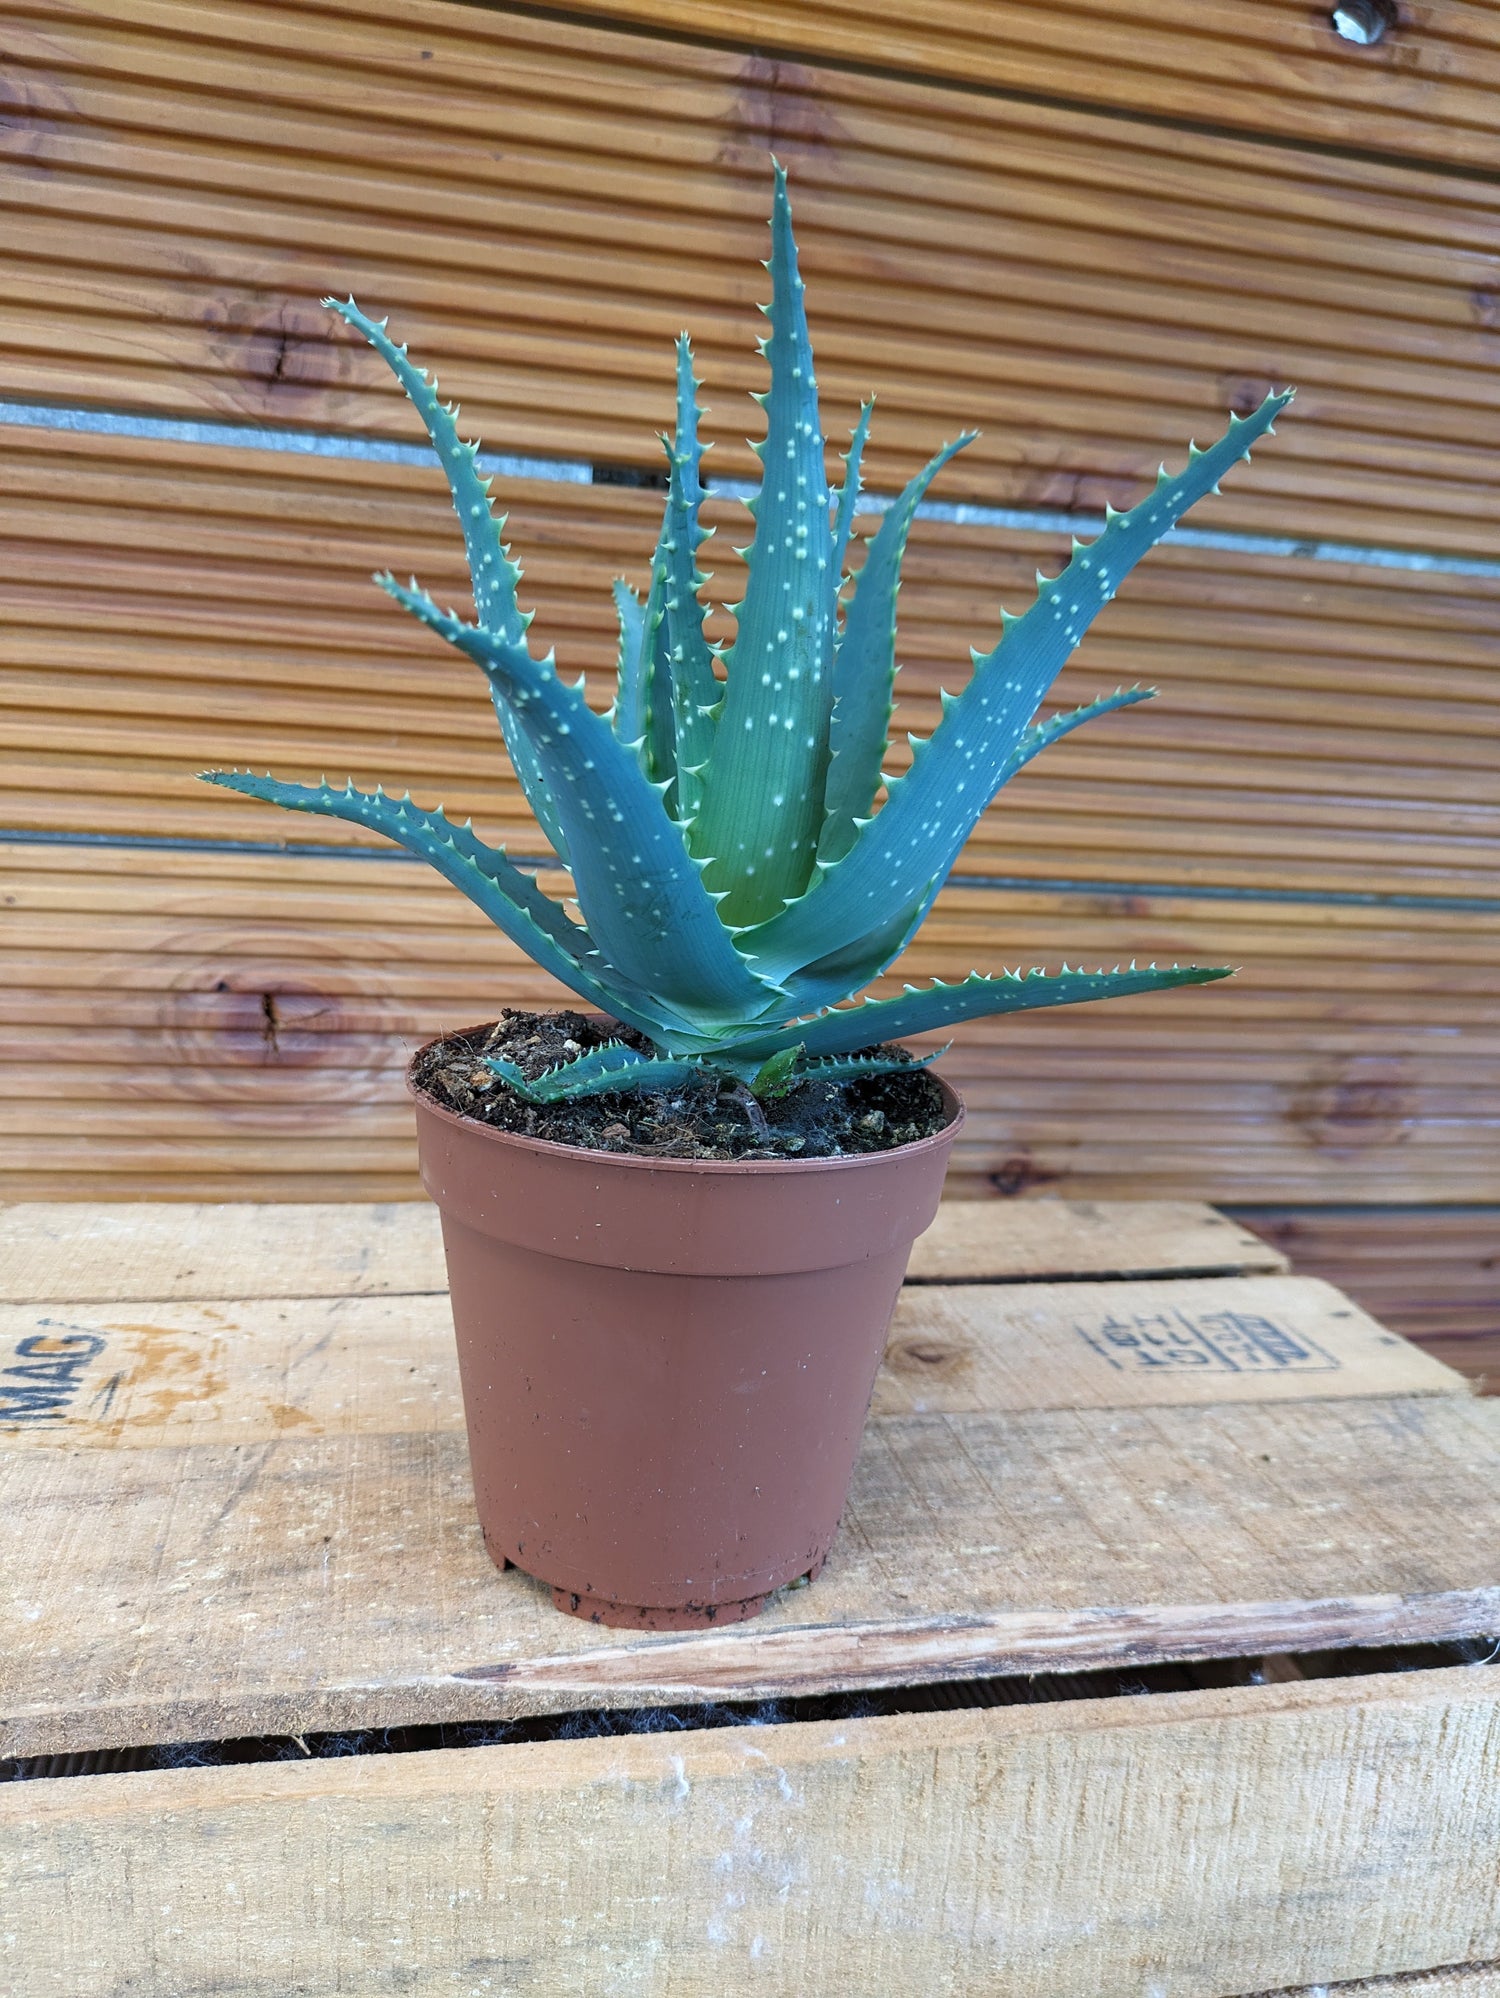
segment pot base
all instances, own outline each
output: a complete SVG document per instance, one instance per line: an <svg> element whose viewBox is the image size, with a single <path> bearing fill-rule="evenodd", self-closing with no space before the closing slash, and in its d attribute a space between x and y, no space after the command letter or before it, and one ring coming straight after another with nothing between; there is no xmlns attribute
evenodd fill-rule
<svg viewBox="0 0 1500 1998"><path fill-rule="evenodd" d="M735 1601L699 1605L647 1606L632 1605L553 1586L551 1593L556 1609L605 1626L649 1631L699 1629L734 1623L754 1617L772 1600L778 1589ZM827 1559L824 1555L795 1583L787 1586L804 1585L816 1579Z"/></svg>
<svg viewBox="0 0 1500 1998"><path fill-rule="evenodd" d="M781 1589L775 1589L742 1599L713 1604L636 1605L556 1586L522 1568L513 1558L497 1550L484 1535L485 1548L500 1571L516 1570L549 1589L556 1609L603 1626L649 1631L699 1629L738 1622L756 1616ZM804 1586L817 1579L826 1562L826 1551L800 1576L782 1588Z"/></svg>
<svg viewBox="0 0 1500 1998"><path fill-rule="evenodd" d="M550 1591L556 1609L603 1626L645 1631L699 1629L708 1626L738 1622L757 1615L769 1599L768 1594L716 1605L663 1607L628 1605L555 1587Z"/></svg>

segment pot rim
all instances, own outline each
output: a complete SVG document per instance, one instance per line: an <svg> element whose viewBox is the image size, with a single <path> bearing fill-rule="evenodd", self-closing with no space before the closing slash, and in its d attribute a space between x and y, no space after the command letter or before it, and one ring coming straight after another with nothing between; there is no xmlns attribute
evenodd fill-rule
<svg viewBox="0 0 1500 1998"><path fill-rule="evenodd" d="M881 1151L846 1156L775 1159L707 1159L651 1158L581 1147L507 1131L452 1111L416 1084L413 1071L418 1060L431 1048L448 1039L485 1030L495 1022L485 1022L465 1028L449 1029L419 1046L409 1057L405 1072L405 1089L418 1108L464 1132L542 1156L650 1172L690 1173L717 1176L780 1174L805 1175L820 1171L871 1168L883 1162L904 1161L956 1139L967 1116L962 1097L943 1076L932 1073L951 1113L941 1128L924 1138Z"/></svg>

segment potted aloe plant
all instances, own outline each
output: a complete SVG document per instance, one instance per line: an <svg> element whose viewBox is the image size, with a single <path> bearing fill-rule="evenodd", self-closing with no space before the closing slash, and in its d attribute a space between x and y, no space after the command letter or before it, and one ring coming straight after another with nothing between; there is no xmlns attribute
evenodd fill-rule
<svg viewBox="0 0 1500 1998"><path fill-rule="evenodd" d="M618 583L619 663L614 706L603 716L530 645L512 564L475 459L433 383L355 303L330 303L387 361L421 416L451 487L473 577L473 622L381 574L382 588L484 672L513 766L576 897L581 923L495 846L407 798L216 771L208 780L253 797L371 827L431 864L592 1011L504 1018L430 1043L410 1063L424 1183L442 1212L479 1518L491 1556L551 1584L559 1606L607 1623L676 1628L752 1615L776 1589L818 1572L837 1526L910 1243L931 1222L963 1111L955 1095L896 1043L970 1018L1209 981L1227 973L1200 967L1004 972L846 1005L905 949L998 788L1045 747L1092 718L1149 697L1137 686L1037 722L1039 704L1088 625L1140 557L1268 430L1290 397L1276 394L1103 528L1002 632L901 774L886 772L900 566L913 516L933 477L971 436L944 447L889 507L851 583L845 573L870 408L861 410L840 489L831 492L785 176L775 169L763 473L734 644L719 652L704 635L700 456L690 347L680 339L665 515L644 603Z"/></svg>

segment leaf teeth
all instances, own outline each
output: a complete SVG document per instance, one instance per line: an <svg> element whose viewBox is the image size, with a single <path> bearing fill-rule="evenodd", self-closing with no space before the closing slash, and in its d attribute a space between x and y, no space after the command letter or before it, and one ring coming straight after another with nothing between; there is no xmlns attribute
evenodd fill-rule
<svg viewBox="0 0 1500 1998"><path fill-rule="evenodd" d="M1273 425L1291 392L1272 391L1249 416L1231 412L1225 437L1206 449L1188 443L1185 470L1174 477L1163 465L1148 496L1127 513L1106 502L1104 531L1091 543L1072 536L1070 562L1056 578L1037 572L1037 601L1023 617L1000 610L1004 660L971 647L972 679L961 694L939 690L940 722L931 737L909 734L910 766L899 775L885 772L879 753L870 758L870 798L853 800L846 819L851 843L837 858L817 847L796 880L763 883L763 914L755 923L725 919L735 897L710 855L737 809L713 750L700 743L674 754L671 775L650 767L653 737L619 692L607 723L588 711L583 680L564 690L551 658L533 662L524 638L532 617L514 602L518 573L489 500L493 479L477 472L481 443L457 435L458 402L441 399L437 380L356 305L330 296L323 303L380 351L422 416L449 479L475 575L476 626L383 570L375 580L419 620L483 664L516 769L561 858L566 858L532 732L553 742L590 721L627 760L637 791L657 815L676 814L675 838L695 840L685 874L717 937L729 936L737 964L763 967L754 996L739 999L764 1021L778 995L802 990L822 1034L873 1034L894 1017L875 999L832 1013L823 1002L832 983L870 941L868 908L914 890L916 869L933 893L959 849L966 814L984 809L992 784L1083 723L1153 696L1156 690L1138 683L1037 723L1034 718L1059 665L1134 561L1203 493L1220 491L1220 475ZM704 729L711 745L732 707L735 668L748 614L778 573L776 541L786 524L778 394L792 381L811 399L815 385L783 168L777 162L772 207L772 298L757 348L772 364L772 387L754 397L768 412L766 439L754 446L765 470L761 494L748 505L757 530L745 558L753 582L739 606L740 637L726 655L730 684L690 690L675 677L685 652L681 631L667 622L661 648L663 693L653 704L657 722ZM901 1004L955 1018L1224 977L1224 968L1136 966L1124 970L1028 969L905 990ZM247 773L212 771L206 781L305 810L356 818L408 843L420 840L449 872L490 865L472 829L376 789L283 786ZM693 553L707 535L691 506L701 452L691 341L677 336L678 426L666 446L672 481L653 583L663 620L706 587ZM858 593L840 589L873 397L864 401L844 458L846 470L827 569L828 670ZM832 730L799 792L822 800L853 768L849 742L835 739L854 711L847 691L830 680L806 744L814 750L820 726ZM799 479L808 509L828 519L830 500L814 401L792 403L799 437L816 440L818 468ZM642 620L640 601L621 586L621 689L629 640L627 601ZM516 648L516 659L482 657L477 635ZM721 1021L695 1044L725 1045L731 1030ZM578 941L575 954L610 968L593 941ZM799 967L837 966L833 974L799 983ZM889 727L889 700L871 702L883 738ZM587 937L576 925L551 943L565 961L568 939ZM931 897L909 899L914 926ZM800 336L789 356L783 342L789 328ZM823 1059L858 1059L829 1046ZM891 626L899 574L890 589ZM964 431L951 453L977 434ZM704 641L702 660L719 656Z"/></svg>

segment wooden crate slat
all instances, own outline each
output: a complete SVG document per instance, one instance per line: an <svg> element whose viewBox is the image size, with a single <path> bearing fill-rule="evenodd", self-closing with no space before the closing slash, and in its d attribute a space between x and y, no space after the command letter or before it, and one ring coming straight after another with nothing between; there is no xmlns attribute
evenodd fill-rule
<svg viewBox="0 0 1500 1998"><path fill-rule="evenodd" d="M917 1240L907 1274L908 1284L950 1284L1016 1278L1064 1280L1081 1274L1124 1278L1163 1274L1245 1274L1285 1270L1287 1260L1253 1231L1235 1226L1206 1205L1188 1201L1132 1202L1127 1206L1050 1199L1027 1204L1025 1211L1002 1207L976 1208L967 1203L945 1202L928 1231Z"/></svg>
<svg viewBox="0 0 1500 1998"><path fill-rule="evenodd" d="M294 1432L299 1436L459 1433L463 1420L446 1291L174 1301L0 1305L0 1434L7 1449L148 1449L261 1444ZM871 1410L878 1417L1078 1408L1146 1408L1469 1392L1463 1378L1378 1325L1331 1287L1305 1277L1174 1278L1169 1280L909 1286L899 1306ZM64 1388L39 1387L32 1376L57 1358L67 1372ZM247 1246L270 1261L284 1253L274 1237ZM299 1236L291 1231L284 1252L295 1255Z"/></svg>
<svg viewBox="0 0 1500 1998"><path fill-rule="evenodd" d="M874 1425L845 1526L823 1578L742 1630L649 1641L562 1622L547 1593L514 1574L499 1578L479 1545L461 1436L344 1438L186 1450L82 1451L61 1466L45 1451L5 1453L6 1519L24 1546L6 1556L12 1623L29 1642L10 1656L0 1754L30 1756L134 1743L498 1719L531 1713L770 1697L996 1675L1490 1636L1500 1624L1492 1563L1495 1429L1479 1420L1493 1405L1438 1397L1132 1413L921 1419ZM1385 1443L1396 1422L1427 1452L1393 1478ZM1287 1442L1303 1454L1300 1473L1263 1468ZM1316 1550L1295 1546L1311 1505L1325 1537ZM1007 1451L1025 1466L1028 1490L998 1460ZM1386 1480L1357 1466L1381 1453ZM921 1515L950 1515L944 1538Z"/></svg>
<svg viewBox="0 0 1500 1998"><path fill-rule="evenodd" d="M437 1210L425 1202L388 1205L281 1205L269 1211L249 1204L106 1207L69 1203L0 1205L0 1301L17 1304L54 1300L71 1303L287 1297L312 1298L447 1293ZM1283 1271L1288 1261L1278 1249L1199 1202L1142 1202L1121 1206L1052 1200L1029 1203L1024 1211L947 1202L914 1250L907 1281L947 1284L1079 1276L1141 1277L1169 1272L1200 1275Z"/></svg>
<svg viewBox="0 0 1500 1998"><path fill-rule="evenodd" d="M0 1211L0 1239L45 1296L92 1255L120 1270L123 1292L169 1272L185 1295L0 1305L0 1387L14 1399L25 1365L63 1361L72 1408L13 1421L0 1446L0 1571L14 1643L0 1661L0 1755L51 1756L149 1743L482 1721L1140 1665L1493 1636L1500 1623L1495 1567L1500 1413L1319 1281L1278 1273L1192 1275L1204 1252L1280 1259L1201 1208L1050 1206L1029 1239L1018 1209L944 1215L923 1280L904 1289L849 1511L825 1575L744 1626L669 1636L612 1632L557 1615L540 1586L490 1566L474 1525L447 1309L429 1210L272 1212L200 1208L86 1216L52 1207ZM378 1989L389 1959L417 1989L453 1962L501 1964L516 1990L591 1992L605 1946L613 1976L666 1959L687 1992L747 1953L766 1989L943 1989L1084 1996L1137 1984L1312 1998L1309 1977L1381 1998L1379 1979L1447 1958L1430 1998L1479 1998L1500 1932L1493 1850L1499 1668L1307 1679L1292 1667L1222 1690L967 1707L883 1717L14 1783L0 1788L1 1959L30 1991L103 1998L129 1977L187 1989L232 1945L237 1990L279 1998L288 1981ZM254 1296L306 1259L328 1294ZM592 1912L552 1921L547 1896L576 1893L585 1842ZM1095 1265L1091 1281L1024 1281L1035 1263ZM1107 1272L1149 1251L1168 1268L1130 1281Z"/></svg>
<svg viewBox="0 0 1500 1998"><path fill-rule="evenodd" d="M1494 1668L1318 1682L1025 1707L7 1785L0 1792L9 1952L38 1998L106 1998L143 1974L174 1990L222 1981L228 1933L243 1998L280 1998L288 1988L374 1990L391 1975L435 1990L458 1961L504 1977L506 1990L546 1998L599 1991L599 1974L654 1985L665 1963L684 1998L722 1991L729 1966L777 1998L841 1989L1072 1998L1154 1987L1221 1993L1410 1969L1437 1956L1474 1961L1500 1950L1500 1906L1494 1868L1497 1672ZM1483 1998L1485 1983L1455 1981L1415 1984L1422 1998ZM95 1886L86 1904L69 1886L83 1877Z"/></svg>
<svg viewBox="0 0 1500 1998"><path fill-rule="evenodd" d="M1402 1335L1416 1340L1443 1362L1464 1372L1481 1392L1500 1393L1500 1212L1491 1207L1446 1208L1435 1206L1352 1209L1321 1205L1259 1208L1241 1218L1294 1255L1298 1268L1331 1280Z"/></svg>
<svg viewBox="0 0 1500 1998"><path fill-rule="evenodd" d="M1487 1964L1477 1963L1399 1974L1392 1978L1361 1979L1351 1983L1341 1981L1318 1988L1286 1993L1283 1998L1337 1998L1500 1998L1500 1962ZM1282 1994L1266 1994L1266 1998L1282 1998Z"/></svg>
<svg viewBox="0 0 1500 1998"><path fill-rule="evenodd" d="M1171 1656L1203 1656L1459 1636L1500 1624L1492 1567L1500 1414L1319 1283L1276 1274L1063 1283L913 1284L904 1295L844 1531L816 1590L790 1593L756 1625L680 1638L625 1637L556 1616L544 1591L488 1564L473 1521L445 1301L440 1292L6 1306L15 1358L63 1358L71 1410L27 1409L0 1455L9 1588L28 1647L10 1658L4 1751L31 1754L156 1739L483 1717L578 1706L785 1692ZM237 1290L253 1288L252 1257L280 1260L264 1215L228 1233ZM140 1254L147 1270L171 1256L172 1224L148 1213ZM40 1241L57 1266L80 1257L77 1225ZM183 1216L175 1240L201 1246L201 1217ZM963 1216L947 1245L976 1242L976 1218ZM990 1266L1006 1265L1009 1216Z"/></svg>

